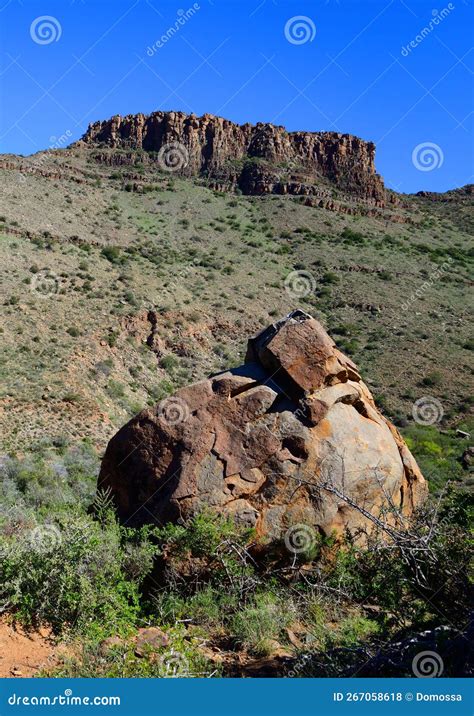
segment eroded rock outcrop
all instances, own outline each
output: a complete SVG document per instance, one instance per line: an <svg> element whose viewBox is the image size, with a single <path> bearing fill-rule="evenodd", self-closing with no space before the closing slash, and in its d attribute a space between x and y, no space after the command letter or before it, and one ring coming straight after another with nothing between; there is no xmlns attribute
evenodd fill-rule
<svg viewBox="0 0 474 716"><path fill-rule="evenodd" d="M375 145L352 135L333 132L287 132L284 127L265 123L237 125L228 120L208 114L199 117L179 112L160 112L115 117L91 124L81 141L89 146L106 147L131 151L144 150L150 155L159 153L155 159L186 176L205 176L217 183L227 183L239 188L244 194L262 194L266 193L308 195L318 194L318 185L331 184L346 192L378 205L384 205L385 191L382 179L374 170ZM107 161L105 153L102 160Z"/></svg>
<svg viewBox="0 0 474 716"><path fill-rule="evenodd" d="M258 534L277 540L293 525L307 525L324 534L373 526L370 515L377 517L388 508L407 516L424 498L428 489L415 461L397 430L378 410L354 363L340 352L318 321L301 311L296 311L250 339L244 365L178 391L174 396L137 415L111 439L104 457L98 486L111 489L121 518L129 524L160 523L186 518L207 506L256 528Z"/></svg>

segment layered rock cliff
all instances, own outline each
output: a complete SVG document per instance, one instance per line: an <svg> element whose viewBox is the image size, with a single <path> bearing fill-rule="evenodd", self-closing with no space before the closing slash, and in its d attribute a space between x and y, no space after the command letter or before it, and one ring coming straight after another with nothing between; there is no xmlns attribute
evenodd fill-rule
<svg viewBox="0 0 474 716"><path fill-rule="evenodd" d="M336 188L377 205L383 205L385 198L384 184L374 167L375 145L351 135L332 132L287 132L284 127L263 123L238 125L228 120L208 114L199 117L179 112L155 112L149 115L140 114L123 117L119 115L91 124L81 141L87 145L127 150L143 150L167 169L189 176L206 176L217 184L226 183L238 188L245 194L261 194L265 193L311 195L318 194L318 187L332 185Z"/></svg>

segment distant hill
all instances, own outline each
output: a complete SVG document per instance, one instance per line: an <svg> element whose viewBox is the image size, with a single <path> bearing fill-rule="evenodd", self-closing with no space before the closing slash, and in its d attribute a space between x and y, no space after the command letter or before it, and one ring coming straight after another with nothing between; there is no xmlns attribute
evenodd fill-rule
<svg viewBox="0 0 474 716"><path fill-rule="evenodd" d="M334 186L381 206L385 200L385 192L382 180L376 173L374 164L375 145L350 135L331 132L287 132L284 127L266 123L237 125L228 120L208 114L199 117L178 112L155 112L149 115L115 116L108 120L91 124L81 141L90 146L102 146L125 150L144 150L150 159L185 176L206 176L217 182L239 188L245 194L293 194L309 196L324 196L323 188Z"/></svg>

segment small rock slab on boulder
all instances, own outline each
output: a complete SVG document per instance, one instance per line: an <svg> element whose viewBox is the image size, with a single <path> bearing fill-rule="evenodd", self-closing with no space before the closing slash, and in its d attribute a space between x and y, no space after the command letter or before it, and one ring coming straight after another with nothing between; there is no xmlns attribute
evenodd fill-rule
<svg viewBox="0 0 474 716"><path fill-rule="evenodd" d="M111 488L120 518L128 524L163 523L187 518L206 507L233 517L237 522L254 527L259 535L278 540L293 526L303 524L324 535L372 527L371 515L376 517L388 507L408 516L427 494L427 485L416 463L396 428L379 412L354 363L339 351L330 337L315 319L298 309L249 340L245 364L178 391L173 396L133 417L109 442L102 464L98 487Z"/></svg>

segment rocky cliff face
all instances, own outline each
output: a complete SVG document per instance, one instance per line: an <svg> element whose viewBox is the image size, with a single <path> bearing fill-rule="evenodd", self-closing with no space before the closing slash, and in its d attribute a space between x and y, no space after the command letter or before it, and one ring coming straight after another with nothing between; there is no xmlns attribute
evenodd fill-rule
<svg viewBox="0 0 474 716"><path fill-rule="evenodd" d="M374 165L375 145L353 136L332 132L287 132L284 127L264 123L239 125L225 119L207 114L199 117L178 112L155 112L149 115L115 116L108 120L91 124L81 141L88 145L158 153L157 160L165 168L190 176L205 176L217 183L229 183L248 194L261 194L265 193L313 195L318 193L318 186L329 185L381 206L386 198L382 178L376 174Z"/></svg>
<svg viewBox="0 0 474 716"><path fill-rule="evenodd" d="M175 395L138 414L113 437L105 453L98 487L111 490L120 517L129 524L163 523L189 517L203 508L214 509L256 529L257 533L271 541L310 534L370 530L377 521L390 522L397 511L399 516L408 515L426 495L427 485L399 432L378 410L355 365L339 351L320 324L302 311L296 311L250 340L245 365L179 390Z"/></svg>

